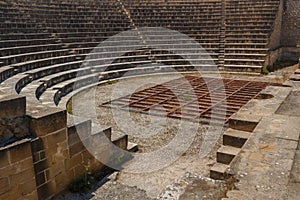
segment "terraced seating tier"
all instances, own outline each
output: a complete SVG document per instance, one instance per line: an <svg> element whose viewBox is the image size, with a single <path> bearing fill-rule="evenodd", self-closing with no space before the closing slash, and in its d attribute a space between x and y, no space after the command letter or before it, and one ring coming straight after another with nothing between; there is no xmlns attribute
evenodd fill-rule
<svg viewBox="0 0 300 200"><path fill-rule="evenodd" d="M267 54L268 38L271 32L279 3L279 0L259 1L242 1L230 0L226 1L218 0L186 1L175 0L167 1L103 1L75 2L68 0L61 2L40 0L35 2L28 0L22 0L17 2L5 1L0 4L1 11L0 16L1 23L0 60L1 64L0 79L4 88L14 88L19 93L28 86L35 88L34 93L37 100L42 96L43 92L65 82L69 82L79 75L83 77L89 74L109 78L115 78L128 73L153 73L157 67L142 67L138 65L155 63L159 65L169 65L177 69L185 70L192 69L184 59L170 54L152 51L151 55L143 51L128 54L126 45L140 45L136 36L132 36L130 41L123 47L118 45L129 38L118 38L113 42L96 50L94 55L90 53L100 42L117 33L134 28L148 26L160 26L177 30L186 34L200 43L211 56L211 60L201 57L196 59L198 63L203 65L203 69L217 64L221 70L228 71L251 72L259 73L264 65ZM174 38L174 50L186 52L186 56L193 58L193 53L182 44L176 46L179 40ZM96 65L91 69L85 71L84 62L86 55L97 59L89 60L89 65ZM168 36L161 34L162 40L154 42L159 46L163 47ZM121 52L127 55L119 58ZM167 66L160 69L167 72ZM104 63L113 63L108 66ZM7 84L13 80L16 82ZM115 51L117 45L118 51Z"/></svg>

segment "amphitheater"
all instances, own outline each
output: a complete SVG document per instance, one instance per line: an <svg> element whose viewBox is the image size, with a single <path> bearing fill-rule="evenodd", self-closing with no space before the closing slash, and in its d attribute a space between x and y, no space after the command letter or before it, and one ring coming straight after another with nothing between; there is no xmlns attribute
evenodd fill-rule
<svg viewBox="0 0 300 200"><path fill-rule="evenodd" d="M300 125L300 0L81 0L0 0L0 199L41 199L125 199L176 199L185 200L212 199L233 200L285 199L296 200L300 195L300 147L299 143Z"/></svg>

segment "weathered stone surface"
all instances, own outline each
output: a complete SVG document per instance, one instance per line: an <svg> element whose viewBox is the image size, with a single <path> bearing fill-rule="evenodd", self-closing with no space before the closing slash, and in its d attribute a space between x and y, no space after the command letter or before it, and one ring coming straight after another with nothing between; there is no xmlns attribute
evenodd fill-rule
<svg viewBox="0 0 300 200"><path fill-rule="evenodd" d="M27 158L31 157L32 153L31 151L31 147L30 143L23 143L18 145L17 145L9 151L10 153L10 162L13 163L18 162Z"/></svg>
<svg viewBox="0 0 300 200"><path fill-rule="evenodd" d="M229 177L231 173L229 172L230 166L222 163L218 163L218 162L213 165L213 166L210 170L210 178L218 180L224 180L228 175Z"/></svg>
<svg viewBox="0 0 300 200"><path fill-rule="evenodd" d="M67 127L67 115L66 110L63 110L55 108L47 107L40 105L30 105L27 110L30 120L29 125L30 123L30 132L35 135L38 136L43 136L56 131L63 129Z"/></svg>
<svg viewBox="0 0 300 200"><path fill-rule="evenodd" d="M0 93L0 110L1 110L0 114L0 118L12 118L24 116L26 113L26 101L25 97L17 95L11 95Z"/></svg>
<svg viewBox="0 0 300 200"><path fill-rule="evenodd" d="M229 165L236 155L240 152L240 148L238 148L230 146L223 146L223 145L218 149L217 154L217 162L218 162Z"/></svg>
<svg viewBox="0 0 300 200"><path fill-rule="evenodd" d="M250 132L255 128L259 121L260 121L261 117L256 115L249 115L241 114L238 112L230 117L229 122L229 127L235 129L243 131L247 131Z"/></svg>
<svg viewBox="0 0 300 200"><path fill-rule="evenodd" d="M249 132L242 131L231 129L230 128L224 132L223 137L223 145L231 146L239 148L241 148L245 143L250 136L252 134Z"/></svg>

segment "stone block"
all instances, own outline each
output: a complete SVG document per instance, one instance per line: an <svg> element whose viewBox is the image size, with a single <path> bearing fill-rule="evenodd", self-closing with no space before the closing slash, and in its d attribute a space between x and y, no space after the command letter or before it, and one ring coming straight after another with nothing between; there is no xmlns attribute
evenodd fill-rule
<svg viewBox="0 0 300 200"><path fill-rule="evenodd" d="M219 163L215 163L211 169L210 170L210 178L218 180L223 180L227 178L232 175L229 171L230 167L230 166L225 164Z"/></svg>
<svg viewBox="0 0 300 200"><path fill-rule="evenodd" d="M16 95L0 94L0 110L1 110L0 114L0 118L12 118L24 116L26 113L26 98L22 96Z"/></svg>
<svg viewBox="0 0 300 200"><path fill-rule="evenodd" d="M237 113L238 114L234 114L231 118L230 116L229 123L229 127L233 129L250 132L252 132L255 128L261 119L263 117L256 115L245 115L247 114L240 115Z"/></svg>
<svg viewBox="0 0 300 200"><path fill-rule="evenodd" d="M97 160L96 159L94 163L92 163L90 169L91 167L91 171L96 171L102 169L105 165Z"/></svg>
<svg viewBox="0 0 300 200"><path fill-rule="evenodd" d="M46 173L46 177L47 181L51 180L52 179L56 176L66 170L65 169L64 161L60 161L60 162L55 163L57 164L52 165L47 169L45 173Z"/></svg>
<svg viewBox="0 0 300 200"><path fill-rule="evenodd" d="M41 185L41 186L37 188L38 198L40 199L47 200L45 199L50 199L55 195L56 187L55 181L54 180L52 181L45 183L47 184Z"/></svg>
<svg viewBox="0 0 300 200"><path fill-rule="evenodd" d="M20 195L14 191L9 190L11 191L4 193L0 194L0 199L10 200L14 200L20 198Z"/></svg>
<svg viewBox="0 0 300 200"><path fill-rule="evenodd" d="M127 150L130 152L137 152L138 150L138 145L134 143L130 142L128 142L127 146Z"/></svg>
<svg viewBox="0 0 300 200"><path fill-rule="evenodd" d="M46 183L46 176L45 171L43 171L41 172L36 174L35 177L36 181L36 185L38 186L42 185Z"/></svg>
<svg viewBox="0 0 300 200"><path fill-rule="evenodd" d="M11 168L10 172L12 173L16 173L27 170L28 169L32 169L33 167L33 162L31 157L28 157L28 158L21 161L13 164L12 166L11 164Z"/></svg>
<svg viewBox="0 0 300 200"><path fill-rule="evenodd" d="M44 141L40 138L36 138L32 140L31 143L31 148L33 153L38 153L36 152L43 151L45 148L43 142Z"/></svg>
<svg viewBox="0 0 300 200"><path fill-rule="evenodd" d="M231 146L239 148L241 148L245 143L248 139L251 134L250 132L241 131L232 129L229 128L229 129L224 132L223 137L223 145L227 146Z"/></svg>
<svg viewBox="0 0 300 200"><path fill-rule="evenodd" d="M114 131L114 134L112 136L112 141L115 145L124 150L127 150L128 140L128 135L122 134L116 134Z"/></svg>
<svg viewBox="0 0 300 200"><path fill-rule="evenodd" d="M27 195L22 197L22 200L38 200L38 195L36 190L35 189L32 193L28 194Z"/></svg>
<svg viewBox="0 0 300 200"><path fill-rule="evenodd" d="M44 171L49 168L49 165L46 159L40 161L36 163L34 163L34 165L35 173L37 174Z"/></svg>
<svg viewBox="0 0 300 200"><path fill-rule="evenodd" d="M68 132L67 130L68 134L68 145L70 146L81 141L81 140L78 134L77 133L76 129L75 127L71 127L69 128L68 126Z"/></svg>
<svg viewBox="0 0 300 200"><path fill-rule="evenodd" d="M59 130L53 133L49 134L44 137L44 143L46 148L51 148L56 146L60 143L65 142L67 137L67 133L66 129L63 129Z"/></svg>
<svg viewBox="0 0 300 200"><path fill-rule="evenodd" d="M18 191L20 191L22 195L23 196L24 196L31 193L36 190L36 183L35 178L30 178L32 179L29 179L24 183L18 185Z"/></svg>
<svg viewBox="0 0 300 200"><path fill-rule="evenodd" d="M79 142L75 144L74 144L69 147L69 156L72 157L76 154L77 154L85 150L85 146L81 143L83 142Z"/></svg>
<svg viewBox="0 0 300 200"><path fill-rule="evenodd" d="M240 151L240 148L233 147L229 146L222 146L218 149L217 154L217 162L225 164L230 164L231 162L234 158Z"/></svg>
<svg viewBox="0 0 300 200"><path fill-rule="evenodd" d="M1 199L1 194L5 193L5 192L9 191L9 181L8 177L3 177L5 178L0 178L0 197Z"/></svg>
<svg viewBox="0 0 300 200"><path fill-rule="evenodd" d="M4 150L0 150L0 168L1 168L5 167L9 165L9 157L8 150L6 149L2 149Z"/></svg>
<svg viewBox="0 0 300 200"><path fill-rule="evenodd" d="M57 131L59 130L66 129L67 125L67 115L66 110L62 110L60 109L42 106L34 106L30 105L27 111L28 114L30 119L29 122L30 132L36 136L41 137L39 136L44 136Z"/></svg>
<svg viewBox="0 0 300 200"><path fill-rule="evenodd" d="M39 162L41 159L40 158L40 154L39 153L36 153L32 154L33 163Z"/></svg>
<svg viewBox="0 0 300 200"><path fill-rule="evenodd" d="M11 164L12 163L19 162L19 161L23 160L32 156L31 146L30 142L23 142L25 143L20 143L16 145L9 149L10 157Z"/></svg>
<svg viewBox="0 0 300 200"><path fill-rule="evenodd" d="M10 175L10 185L14 186L17 185L27 182L27 181L33 179L31 178L35 176L33 168L30 169L26 170L21 172L21 173Z"/></svg>
<svg viewBox="0 0 300 200"><path fill-rule="evenodd" d="M91 154L90 153L88 150L84 150L82 153L82 160L84 164L90 163L94 161L94 156Z"/></svg>
<svg viewBox="0 0 300 200"><path fill-rule="evenodd" d="M110 127L106 127L100 126L100 125L96 123L92 123L92 126L91 135L95 136L96 135L102 135L106 136L109 140L111 140L112 134L112 128Z"/></svg>
<svg viewBox="0 0 300 200"><path fill-rule="evenodd" d="M78 165L82 165L82 155L80 154L78 154L73 156L69 159L65 160L65 164L66 170L69 170L73 168Z"/></svg>
<svg viewBox="0 0 300 200"><path fill-rule="evenodd" d="M74 168L74 173L75 179L82 177L86 171L85 172L85 167L82 163L81 165L79 165Z"/></svg>
<svg viewBox="0 0 300 200"><path fill-rule="evenodd" d="M76 143L80 141L81 141L79 134L82 136L88 135L87 136L91 135L91 120L83 120L85 121L74 122L74 124L70 125L68 125L68 144L71 145Z"/></svg>
<svg viewBox="0 0 300 200"><path fill-rule="evenodd" d="M55 182L57 187L56 188L58 189L57 192L60 192L66 189L70 183L70 182L74 180L74 175L73 171L68 171L61 173L56 176L55 178Z"/></svg>

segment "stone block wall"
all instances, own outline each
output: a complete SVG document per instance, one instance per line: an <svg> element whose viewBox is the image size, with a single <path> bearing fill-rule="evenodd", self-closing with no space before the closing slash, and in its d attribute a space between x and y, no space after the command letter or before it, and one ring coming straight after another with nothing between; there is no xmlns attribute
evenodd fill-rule
<svg viewBox="0 0 300 200"><path fill-rule="evenodd" d="M0 121L7 118L18 120L16 117L11 118L12 112L15 116L24 117L26 130L23 139L19 139L3 145L0 149L0 199L39 199L44 200L53 198L54 196L67 189L69 184L76 179L84 175L85 171L85 166L89 165L91 171L100 170L104 165L98 161L90 154L82 143L78 135L75 125L67 126L67 115L66 110L62 110L55 108L50 108L43 105L26 103L26 99L18 96L7 96L3 94L0 97ZM91 124L89 120L78 127L90 134L91 130ZM13 112L13 107L18 108L18 112ZM5 137L2 141L5 142Z"/></svg>
<svg viewBox="0 0 300 200"><path fill-rule="evenodd" d="M20 138L23 138L29 135L28 124L28 120L26 116L25 117L26 108L26 104L25 97L21 97L16 95L10 95L2 93L0 93L0 143L0 147L5 145Z"/></svg>
<svg viewBox="0 0 300 200"><path fill-rule="evenodd" d="M25 199L32 200L38 199L36 184L35 174L33 164L31 147L31 143L30 139L23 139L13 144L0 148L0 199L10 200L21 200Z"/></svg>
<svg viewBox="0 0 300 200"><path fill-rule="evenodd" d="M281 45L282 27L283 10L284 2L280 0L280 4L276 15L276 19L275 19L272 33L269 38L268 47L269 51L268 55L266 59L265 66L272 66L281 56Z"/></svg>
<svg viewBox="0 0 300 200"><path fill-rule="evenodd" d="M283 10L284 2L282 1L280 1L280 6L279 4L278 10L276 16L276 18L274 22L272 34L270 35L268 47L269 49L274 50L280 47L281 45L281 41L280 43L282 32L282 24Z"/></svg>
<svg viewBox="0 0 300 200"><path fill-rule="evenodd" d="M283 0L284 4L283 13L282 27L281 46L286 47L282 52L282 59L287 59L298 60L299 58L299 51L296 47L297 43L299 43L300 41L300 1L298 0Z"/></svg>
<svg viewBox="0 0 300 200"><path fill-rule="evenodd" d="M283 34L281 38L281 44L285 46L296 47L297 43L300 42L300 1L298 0L284 0L283 22L282 27L283 25Z"/></svg>

